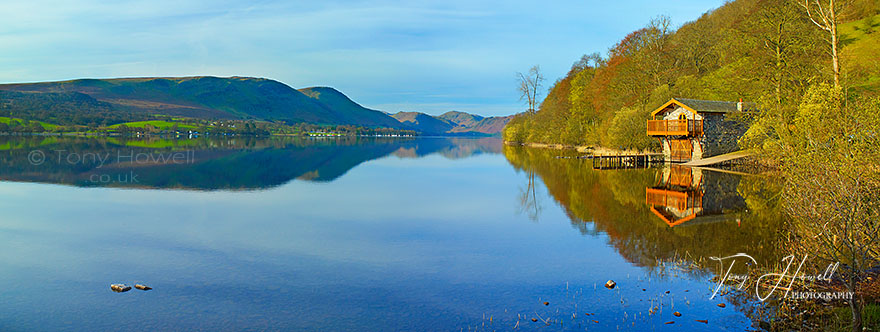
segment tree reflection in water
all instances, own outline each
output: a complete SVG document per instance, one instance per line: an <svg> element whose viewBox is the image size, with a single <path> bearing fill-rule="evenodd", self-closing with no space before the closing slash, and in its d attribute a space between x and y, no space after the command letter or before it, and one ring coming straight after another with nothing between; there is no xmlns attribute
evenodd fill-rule
<svg viewBox="0 0 880 332"><path fill-rule="evenodd" d="M594 236L599 233L606 234L609 243L629 262L652 269L662 262L678 257L690 257L694 260L708 261L708 257L722 257L741 252L750 254L761 264L772 264L780 259L782 216L775 200L778 182L763 176L754 176L670 166L663 168L614 170L594 170L589 162L577 159L557 159L558 151L511 146L505 146L503 151L510 165L527 175L531 199L522 199L521 206L531 208L535 199L534 186L538 179L531 179L536 175L546 187L548 194L566 210L572 226L586 236Z"/></svg>
<svg viewBox="0 0 880 332"><path fill-rule="evenodd" d="M520 188L519 203L520 213L526 213L531 221L538 221L541 209L536 192L535 173L534 171L527 171L527 184L526 188Z"/></svg>

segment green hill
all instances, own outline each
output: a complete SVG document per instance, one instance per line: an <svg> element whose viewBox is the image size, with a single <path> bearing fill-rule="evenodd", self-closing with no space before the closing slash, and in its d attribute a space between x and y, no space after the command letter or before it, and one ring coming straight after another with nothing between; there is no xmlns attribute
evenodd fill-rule
<svg viewBox="0 0 880 332"><path fill-rule="evenodd" d="M162 115L206 119L251 119L297 123L370 126L395 126L393 119L381 113L365 109L349 108L337 110L282 83L269 79L241 77L222 78L206 77L96 79L82 79L69 81L0 85L0 97L4 101L0 106L0 115L14 114L18 117L64 124L93 125L106 125L132 121L151 120L151 116Z"/></svg>
<svg viewBox="0 0 880 332"><path fill-rule="evenodd" d="M510 117L495 117L487 118L461 112L450 112L438 117L412 112L401 112L394 116L383 112L366 108L355 102L341 92L331 87L311 87L298 90L276 81L262 78L234 77L226 78L202 76L198 77L158 78L82 79L68 81L14 84L0 84L0 116L40 121L64 126L115 127L123 123L130 127L142 127L148 124L161 129L170 128L176 124L167 120L175 118L213 120L253 120L270 122L303 123L322 125L350 125L360 127L408 129L431 135L478 135L499 133ZM194 126L178 124L178 128L190 129Z"/></svg>
<svg viewBox="0 0 880 332"><path fill-rule="evenodd" d="M839 29L843 46L842 51L842 60L845 64L844 69L849 82L852 83L851 88L860 92L875 93L880 91L880 14L844 24Z"/></svg>
<svg viewBox="0 0 880 332"><path fill-rule="evenodd" d="M358 119L359 125L366 126L373 126L393 128L405 128L403 124L383 112L366 108L355 102L347 96L334 88L328 87L311 87L309 88L299 89L300 92L324 105L345 117Z"/></svg>

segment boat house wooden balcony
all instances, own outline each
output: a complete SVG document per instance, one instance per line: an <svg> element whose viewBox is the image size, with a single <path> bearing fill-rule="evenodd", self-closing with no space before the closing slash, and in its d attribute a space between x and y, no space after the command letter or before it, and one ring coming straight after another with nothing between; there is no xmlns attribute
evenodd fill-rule
<svg viewBox="0 0 880 332"><path fill-rule="evenodd" d="M671 120L647 120L647 135L652 136L680 136L695 137L702 136L703 132L703 120L679 119L675 119Z"/></svg>

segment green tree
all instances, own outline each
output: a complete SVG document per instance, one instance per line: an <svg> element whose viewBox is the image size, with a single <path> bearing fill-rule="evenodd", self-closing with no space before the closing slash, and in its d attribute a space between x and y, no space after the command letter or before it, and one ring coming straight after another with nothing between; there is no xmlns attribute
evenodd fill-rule
<svg viewBox="0 0 880 332"><path fill-rule="evenodd" d="M856 294L849 302L852 313L852 331L862 331L862 303L859 285L864 272L880 263L880 181L880 171L876 163L880 158L879 146L880 116L876 110L880 107L880 100L846 104L844 100L842 88L821 84L811 88L805 96L798 110L794 132L785 143L783 168L786 181L784 197L787 212L792 218L789 229L795 237L790 245L801 254L818 257L828 263L840 262L842 275L847 289Z"/></svg>

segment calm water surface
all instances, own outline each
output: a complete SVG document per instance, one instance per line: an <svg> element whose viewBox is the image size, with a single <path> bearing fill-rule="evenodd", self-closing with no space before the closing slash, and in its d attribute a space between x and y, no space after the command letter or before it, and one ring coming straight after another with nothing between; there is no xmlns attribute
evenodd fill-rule
<svg viewBox="0 0 880 332"><path fill-rule="evenodd" d="M336 139L254 138L175 140L146 140L0 137L0 331L223 330L403 331L580 330L743 330L751 325L734 301L725 297L710 299L716 266L703 261L704 269L684 271L659 262L674 259L697 262L746 251L762 261L773 261L777 219L765 178L677 168L594 172L589 161L555 158L563 152L504 146L496 139ZM154 291L111 292L110 283L145 283ZM611 278L619 284L613 291L601 286Z"/></svg>

